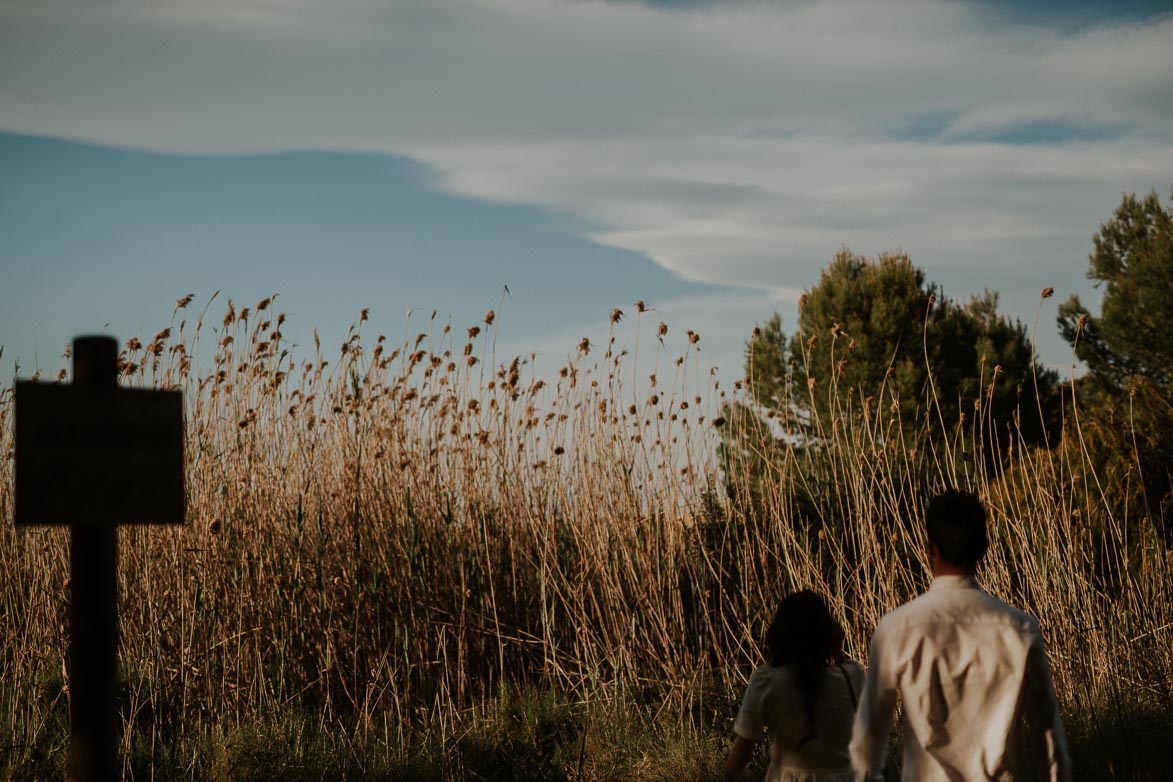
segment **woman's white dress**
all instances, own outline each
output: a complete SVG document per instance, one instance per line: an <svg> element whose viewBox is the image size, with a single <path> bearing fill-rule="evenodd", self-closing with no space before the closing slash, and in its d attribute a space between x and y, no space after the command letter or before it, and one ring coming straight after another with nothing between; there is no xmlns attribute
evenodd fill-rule
<svg viewBox="0 0 1173 782"><path fill-rule="evenodd" d="M815 729L813 737L803 742L812 732L801 697L797 691L791 669L760 665L752 674L734 725L736 735L756 741L767 728L770 736L770 764L764 782L853 782L854 777L848 752L856 703L863 686L865 674L861 664L848 659L841 666L829 666L824 669L824 681L815 705Z"/></svg>

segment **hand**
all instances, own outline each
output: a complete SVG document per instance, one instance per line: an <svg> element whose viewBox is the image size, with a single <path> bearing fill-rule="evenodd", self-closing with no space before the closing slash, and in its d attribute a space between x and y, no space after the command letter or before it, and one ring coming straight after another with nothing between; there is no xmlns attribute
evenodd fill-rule
<svg viewBox="0 0 1173 782"><path fill-rule="evenodd" d="M737 735L730 750L726 763L724 777L724 782L732 782L738 778L746 766L753 752L755 742Z"/></svg>

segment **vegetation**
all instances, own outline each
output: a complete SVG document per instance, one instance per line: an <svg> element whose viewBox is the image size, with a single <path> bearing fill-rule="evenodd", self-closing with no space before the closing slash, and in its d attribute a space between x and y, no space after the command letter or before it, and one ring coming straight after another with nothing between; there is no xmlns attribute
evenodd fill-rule
<svg viewBox="0 0 1173 782"><path fill-rule="evenodd" d="M940 385L929 384L921 411L890 402L883 378L863 378L810 406L802 425L822 433L820 448L783 436L745 384L729 393L699 371L694 355L700 335L650 327L642 302L628 317L616 310L606 344L583 343L564 365L542 376L525 357L499 361L494 354L495 313L464 330L432 322L396 342L363 336L364 312L338 352L293 355L270 299L189 328L185 296L171 324L149 341L129 340L121 358L123 385L181 388L187 405L188 524L181 528L125 528L120 532L121 712L126 777L137 779L716 779L728 744L734 712L772 606L788 591L809 586L825 595L848 629L847 651L861 661L878 618L928 585L920 515L927 494L949 484L975 490L991 508L992 546L981 580L992 592L1034 613L1043 627L1080 779L1165 779L1173 775L1173 555L1149 514L1136 505L1113 506L1085 430L1091 413L1069 384L1062 389L1066 432L1084 430L1084 448L1034 448L1020 427L996 418L997 374L979 375L978 404L948 419ZM0 390L0 667L0 723L9 738L0 755L0 776L23 780L60 776L67 750L67 532L12 527L12 393ZM721 438L760 461L761 470L721 470ZM1119 564L1104 580L1105 559Z"/></svg>
<svg viewBox="0 0 1173 782"><path fill-rule="evenodd" d="M1126 195L1112 218L1095 235L1088 276L1104 287L1101 316L1093 316L1074 295L1059 308L1059 329L1088 369L1078 386L1082 415L1071 418L1065 441L1092 460L1109 505L1121 509L1131 505L1134 519L1146 518L1162 530L1167 544L1173 540L1173 369L1173 354L1166 335L1166 325L1173 321L1173 207L1163 208L1155 191L1142 199Z"/></svg>
<svg viewBox="0 0 1173 782"><path fill-rule="evenodd" d="M934 429L949 428L981 402L986 420L1001 426L1012 425L1029 444L1045 443L1058 425L1058 376L1034 362L1033 343L1022 323L1008 320L998 312L998 293L988 290L964 305L953 302L903 254L884 254L873 260L843 250L822 273L818 283L802 295L798 329L787 344L776 312L747 347L746 381L750 398L757 409L776 412L788 431L819 440L832 435L816 425L879 406L901 405L905 421L916 427L925 416L934 417ZM1030 410L1030 416L1015 416L1020 409Z"/></svg>
<svg viewBox="0 0 1173 782"><path fill-rule="evenodd" d="M828 578L832 569L862 566L865 560L850 531L857 523L853 507L838 498L847 464L836 463L842 455L856 455L864 445L885 454L903 454L909 461L900 471L914 497L922 497L946 477L932 465L956 453L967 479L999 473L1008 450L1058 442L1062 400L1056 372L1039 366L1025 326L998 313L998 294L988 290L961 306L950 299L903 254L884 254L873 260L841 251L801 299L798 330L787 342L778 313L755 331L746 346L745 394L726 404L725 416L736 423L724 430L720 452L731 507L747 527L770 523L780 515L774 504L785 500L791 507L785 515L817 554ZM828 535L841 542L831 548Z"/></svg>

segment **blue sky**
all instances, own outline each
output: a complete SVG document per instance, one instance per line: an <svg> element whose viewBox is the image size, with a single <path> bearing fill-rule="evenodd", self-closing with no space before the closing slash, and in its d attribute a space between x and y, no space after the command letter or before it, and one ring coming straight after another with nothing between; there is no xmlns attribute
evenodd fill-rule
<svg viewBox="0 0 1173 782"><path fill-rule="evenodd" d="M471 326L509 290L502 315L501 351L563 356L583 337L604 338L609 310L645 299L677 333L700 331L703 358L735 378L748 330L777 310L791 331L798 297L842 245L866 256L901 248L955 299L996 288L1008 313L1031 322L1043 286L1057 289L1040 315L1038 345L1043 360L1062 369L1071 359L1054 326L1054 306L1071 292L1097 300L1085 276L1092 235L1126 192L1170 191L1173 161L1173 4L1147 1L1114 3L810 0L800 2L557 0L345 0L324 4L301 0L101 0L0 0L0 378L57 367L70 335L104 329L119 336L151 335L165 324L176 297L195 292L197 306L217 290L245 305L277 291L300 342L316 324L327 343L339 339L362 307L371 307L374 330L401 334L408 310Z"/></svg>
<svg viewBox="0 0 1173 782"><path fill-rule="evenodd" d="M34 351L16 356L24 367L56 368L68 334L103 329L122 335L151 335L168 323L175 298L196 291L200 307L216 289L223 292L211 312L221 312L229 296L245 307L278 292L278 308L290 316L289 336L308 346L316 324L332 349L363 307L374 312L373 326L395 337L403 333L410 310L417 324L425 326L435 308L441 321L462 327L479 323L488 309L501 309L503 334L518 346L537 333L527 349L550 349L543 332L608 322L609 301L626 306L631 296L677 298L708 293L709 288L669 275L642 254L599 245L581 237L570 219L530 207L503 205L446 194L435 188L426 167L399 156L353 153L291 152L243 156L179 156L108 148L40 137L0 134L0 231L5 273L3 336ZM572 351L579 340L571 332L562 348Z"/></svg>

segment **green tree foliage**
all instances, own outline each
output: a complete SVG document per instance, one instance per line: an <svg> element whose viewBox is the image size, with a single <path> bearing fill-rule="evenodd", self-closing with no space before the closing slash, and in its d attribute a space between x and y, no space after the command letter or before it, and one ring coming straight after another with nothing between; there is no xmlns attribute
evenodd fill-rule
<svg viewBox="0 0 1173 782"><path fill-rule="evenodd" d="M884 496L924 496L944 481L954 482L980 467L998 464L1010 445L1044 445L1058 440L1061 403L1056 374L1037 365L1027 327L998 313L998 294L989 290L961 305L948 298L904 254L887 254L871 260L846 251L840 252L802 299L797 332L788 339L777 314L756 329L746 347L746 393L724 407L721 458L731 503L730 527L764 535L770 518L785 518L805 532L810 549L825 562L854 562L858 542L848 535L851 504L862 495L873 496L873 507L885 508ZM896 487L879 478L888 460L900 460L906 481ZM875 480L850 481L861 470Z"/></svg>
<svg viewBox="0 0 1173 782"><path fill-rule="evenodd" d="M1100 317L1094 317L1074 295L1060 307L1059 324L1063 336L1075 346L1077 356L1087 365L1089 375L1097 384L1122 392L1137 378L1143 378L1168 393L1173 383L1173 352L1170 348L1168 334L1173 307L1173 208L1164 209L1154 191L1143 199L1127 194L1111 220L1104 224L1093 239L1094 247L1087 276L1103 286L1104 292Z"/></svg>
<svg viewBox="0 0 1173 782"><path fill-rule="evenodd" d="M964 305L947 298L904 254L885 254L873 260L843 250L822 273L819 282L803 295L797 331L787 344L776 313L747 345L746 369L751 399L762 409L778 411L803 437L827 438L827 427L842 416L863 414L879 405L899 411L910 425L924 424L949 432L975 413L989 425L1002 427L1003 446L1020 434L1028 444L1045 443L1058 428L1057 375L1037 365L1025 325L998 314L998 294L987 290Z"/></svg>
<svg viewBox="0 0 1173 782"><path fill-rule="evenodd" d="M1169 536L1173 536L1173 480L1169 471L1173 461L1173 354L1167 333L1173 320L1173 208L1163 208L1156 191L1143 198L1127 194L1116 211L1094 237L1088 276L1104 289L1100 315L1096 318L1075 295L1060 307L1058 320L1061 332L1087 367L1087 374L1076 384L1080 415L1069 422L1067 436L1090 455L1108 503L1122 517L1147 517Z"/></svg>
<svg viewBox="0 0 1173 782"><path fill-rule="evenodd" d="M850 399L873 397L877 403L911 404L923 394L926 379L922 332L927 317L930 324L940 324L946 317L948 302L937 302L937 291L933 286L925 287L923 272L902 255L885 255L873 262L843 250L822 273L818 284L806 292L801 303L798 332L791 338L789 354L797 387L808 392L808 401L822 423L833 420L841 391Z"/></svg>

